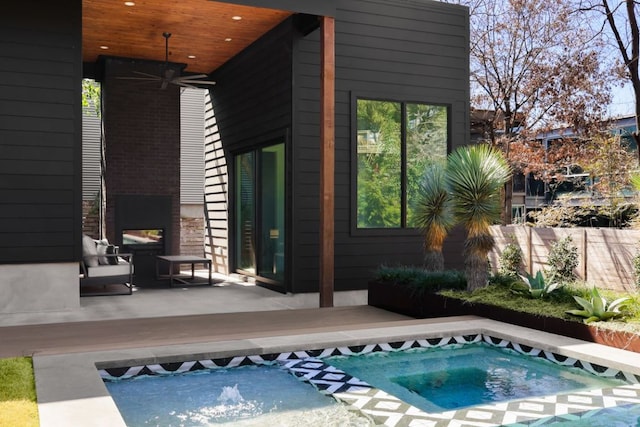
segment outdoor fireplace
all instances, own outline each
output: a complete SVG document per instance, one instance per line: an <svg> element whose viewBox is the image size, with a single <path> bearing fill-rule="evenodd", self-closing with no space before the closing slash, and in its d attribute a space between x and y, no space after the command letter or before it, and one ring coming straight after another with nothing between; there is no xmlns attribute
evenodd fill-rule
<svg viewBox="0 0 640 427"><path fill-rule="evenodd" d="M172 254L171 245L172 217L172 200L170 196L143 196L121 195L116 197L115 214L116 244L120 246L120 252L133 254L136 284L142 284L146 281L154 280L156 272L156 256L161 255Z"/></svg>

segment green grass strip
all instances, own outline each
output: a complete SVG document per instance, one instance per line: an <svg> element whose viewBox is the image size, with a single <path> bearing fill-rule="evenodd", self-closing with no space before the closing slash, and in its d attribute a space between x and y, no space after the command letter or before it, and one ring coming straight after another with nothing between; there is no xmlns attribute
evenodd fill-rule
<svg viewBox="0 0 640 427"><path fill-rule="evenodd" d="M39 426L39 422L36 397L35 380L33 370L32 359L25 357L0 359L0 426L14 427L35 427Z"/></svg>

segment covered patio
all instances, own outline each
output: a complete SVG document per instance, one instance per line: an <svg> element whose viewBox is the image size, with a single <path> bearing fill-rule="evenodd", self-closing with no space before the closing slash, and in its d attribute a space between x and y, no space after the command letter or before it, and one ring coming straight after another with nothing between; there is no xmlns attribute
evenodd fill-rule
<svg viewBox="0 0 640 427"><path fill-rule="evenodd" d="M155 263L156 255L180 255L179 89L203 79L211 95L207 104L205 134L205 190L208 232L205 254L221 274L239 273L254 278L257 283L287 294L316 294L316 306L334 306L333 291L365 290L372 271L382 263L416 264L422 262L422 236L408 221L407 179L398 175L392 185L397 221L372 227L358 223L359 195L357 167L368 154L358 151L358 109L377 99L406 115L409 108L442 112L437 143L443 152L468 143L468 11L464 7L436 2L342 0L320 1L189 0L177 3L154 1L63 0L54 4L28 0L7 5L0 18L3 38L0 55L4 79L0 93L0 143L4 154L0 177L3 208L0 213L0 313L22 316L28 313L81 311L77 266L82 257L82 131L81 78L91 76L102 82L104 162L104 236L113 244L122 245L127 231L152 229L162 233L161 253L134 253L134 262L149 261L136 266L136 276ZM455 237L444 250L458 255L461 239ZM425 130L415 133L422 144L431 140L431 133ZM392 117L408 127L420 122ZM406 158L393 160L400 171Z"/></svg>
<svg viewBox="0 0 640 427"><path fill-rule="evenodd" d="M193 254L211 259L214 271L224 274L239 271L280 292L299 292L292 282L288 223L293 215L285 205L291 173L284 166L295 143L290 136L280 140L279 158L269 160L277 175L259 177L260 181L278 180L268 188L244 189L254 170L237 182L235 176L251 166L235 164L236 152L260 145L273 144L275 134L290 134L295 121L293 112L278 118L269 110L275 107L284 111L293 91L289 76L275 76L296 61L287 51L295 38L319 29L322 35L318 57L319 115L313 119L319 124L321 160L319 195L321 246L319 260L320 306L331 306L333 287L333 218L334 135L333 130L335 78L334 66L334 2L307 2L303 5L278 0L267 4L242 1L212 1L190 0L177 3L149 2L115 3L103 0L83 0L82 16L83 76L97 79L102 85L103 148L102 236L132 254L138 285L152 281L158 256L181 255L181 181L185 179L180 163L180 92L184 87L208 89L203 107L206 111L204 165L205 253ZM150 232L161 236L156 247L127 244L127 236ZM242 123L256 129L239 136L234 128L239 123L233 112L234 104L242 105ZM268 200L247 201L246 197L269 191ZM271 57L261 71L247 69L259 66L267 55ZM275 152L268 150L260 156L276 156ZM225 75L228 68L236 68L232 75ZM264 205L258 213L253 204ZM246 209L256 210L247 218Z"/></svg>

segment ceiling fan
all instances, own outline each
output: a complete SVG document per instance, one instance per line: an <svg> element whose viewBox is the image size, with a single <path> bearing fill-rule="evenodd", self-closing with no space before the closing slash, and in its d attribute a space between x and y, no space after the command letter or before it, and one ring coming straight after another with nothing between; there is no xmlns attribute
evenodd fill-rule
<svg viewBox="0 0 640 427"><path fill-rule="evenodd" d="M174 84L182 87L191 88L197 88L201 85L215 85L217 82L206 80L200 80L209 76L206 74L200 74L181 76L176 74L176 68L169 67L168 55L169 55L168 43L172 33L164 32L162 34L165 39L165 61L161 75L157 75L136 71L132 71L141 77L117 77L120 79L147 81L155 81L160 82L160 89L164 90L170 84Z"/></svg>

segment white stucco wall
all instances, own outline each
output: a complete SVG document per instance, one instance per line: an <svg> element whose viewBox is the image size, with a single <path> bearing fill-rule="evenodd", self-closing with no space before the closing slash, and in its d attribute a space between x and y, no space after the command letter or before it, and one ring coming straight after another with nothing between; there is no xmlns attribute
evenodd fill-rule
<svg viewBox="0 0 640 427"><path fill-rule="evenodd" d="M46 263L44 264L8 264L0 265L0 314L62 311L75 310L80 308L78 268L78 263Z"/></svg>

